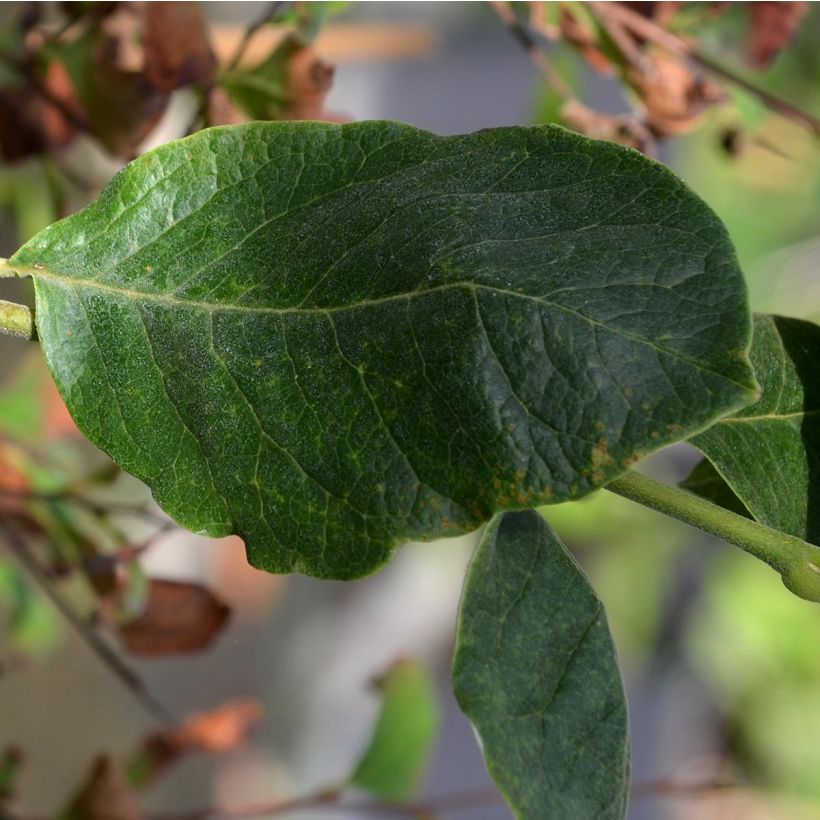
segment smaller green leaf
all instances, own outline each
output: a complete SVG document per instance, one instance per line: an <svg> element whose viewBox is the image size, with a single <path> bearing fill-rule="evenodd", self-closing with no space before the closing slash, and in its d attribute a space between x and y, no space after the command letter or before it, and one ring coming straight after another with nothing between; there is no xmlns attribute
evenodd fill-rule
<svg viewBox="0 0 820 820"><path fill-rule="evenodd" d="M763 392L757 402L720 420L703 433L690 441L707 456L718 474L758 522L814 544L820 544L820 326L810 322L776 316L758 315L755 319L753 341L750 356ZM725 491L698 489L694 474L687 479L688 489L725 507Z"/></svg>
<svg viewBox="0 0 820 820"><path fill-rule="evenodd" d="M694 466L691 472L678 486L719 506L748 518L752 517L748 510L708 459L704 458Z"/></svg>
<svg viewBox="0 0 820 820"><path fill-rule="evenodd" d="M518 819L619 820L626 812L629 778L627 707L614 647L601 603L582 572L548 524L534 510L496 516L487 527L469 571L462 600L453 673L455 693L461 707L478 732L489 771Z"/></svg>
<svg viewBox="0 0 820 820"><path fill-rule="evenodd" d="M45 380L48 376L38 351L32 351L32 355L25 356L20 366L18 366L8 380L0 384L0 434L15 440L26 442L41 441L44 434L45 422L44 389Z"/></svg>
<svg viewBox="0 0 820 820"><path fill-rule="evenodd" d="M401 660L391 667L379 684L383 694L383 703L372 737L351 778L350 783L385 800L405 800L411 797L426 766L437 731L439 717L434 685L429 675L421 665L411 660Z"/></svg>
<svg viewBox="0 0 820 820"><path fill-rule="evenodd" d="M7 747L0 756L0 802L11 796L12 796L15 789L17 780L21 767L22 757L19 751L13 747ZM0 807L0 817L5 816Z"/></svg>

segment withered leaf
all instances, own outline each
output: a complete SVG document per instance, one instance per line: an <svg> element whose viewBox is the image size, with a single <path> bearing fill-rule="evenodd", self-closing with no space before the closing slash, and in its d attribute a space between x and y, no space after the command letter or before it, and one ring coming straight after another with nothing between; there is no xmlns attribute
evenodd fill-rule
<svg viewBox="0 0 820 820"><path fill-rule="evenodd" d="M142 816L135 798L128 786L121 766L108 755L101 755L95 761L85 782L68 807L60 816L64 820L139 820Z"/></svg>
<svg viewBox="0 0 820 820"><path fill-rule="evenodd" d="M649 152L654 142L652 135L645 126L633 117L626 115L615 115L598 112L577 101L571 101L564 104L561 109L561 117L567 126L594 139L601 139L626 145L645 153Z"/></svg>
<svg viewBox="0 0 820 820"><path fill-rule="evenodd" d="M154 657L177 653L194 652L206 648L225 625L231 610L211 592L198 584L165 580L151 579L145 609L140 616L120 626L119 633L124 648L133 654L148 657Z"/></svg>
<svg viewBox="0 0 820 820"><path fill-rule="evenodd" d="M0 157L7 162L16 162L31 156L68 145L76 134L76 129L66 116L64 109L69 109L80 117L81 111L71 88L71 84L63 66L58 63L50 63L40 84L51 98L60 102L62 106L48 100L42 94L38 95L24 79L17 84L0 88Z"/></svg>
<svg viewBox="0 0 820 820"><path fill-rule="evenodd" d="M562 37L575 47L593 69L603 74L611 74L615 71L612 63L601 48L597 32L576 15L562 6L559 17L559 26Z"/></svg>
<svg viewBox="0 0 820 820"><path fill-rule="evenodd" d="M725 101L726 97L718 85L708 78L696 75L679 60L665 55L649 54L645 65L640 68L633 66L628 73L628 78L641 97L646 109L646 123L658 137L667 137L688 132L698 125L708 107Z"/></svg>
<svg viewBox="0 0 820 820"><path fill-rule="evenodd" d="M774 2L763 0L763 2L747 3L746 7L750 20L750 28L746 47L747 61L756 68L765 68L773 62L783 48L791 43L803 18L808 10L808 2Z"/></svg>
<svg viewBox="0 0 820 820"><path fill-rule="evenodd" d="M114 155L131 159L139 145L155 126L167 107L170 94L155 87L142 72L121 68L122 44L116 39L98 30L91 29L60 51L60 57L69 74L78 98L86 113L92 133Z"/></svg>
<svg viewBox="0 0 820 820"><path fill-rule="evenodd" d="M143 8L143 23L144 71L147 78L156 88L168 92L189 85L211 86L215 78L217 65L216 58L210 46L206 24L198 3L186 2L160 2L145 4Z"/></svg>
<svg viewBox="0 0 820 820"><path fill-rule="evenodd" d="M319 57L312 47L306 44L300 36L293 33L283 40L263 62L248 70L237 70L226 72L220 81L232 100L245 114L254 119L310 119L319 120L336 119L325 112L324 103L332 85L335 68Z"/></svg>
<svg viewBox="0 0 820 820"><path fill-rule="evenodd" d="M226 703L212 710L194 714L175 727L149 735L128 765L129 779L141 788L156 780L183 755L194 752L223 753L235 749L246 742L250 731L262 717L263 710L259 702L253 699L241 699Z"/></svg>

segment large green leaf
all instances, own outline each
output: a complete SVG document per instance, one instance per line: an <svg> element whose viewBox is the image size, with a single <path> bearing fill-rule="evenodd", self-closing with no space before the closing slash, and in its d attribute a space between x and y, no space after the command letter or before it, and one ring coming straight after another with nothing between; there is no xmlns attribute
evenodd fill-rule
<svg viewBox="0 0 820 820"><path fill-rule="evenodd" d="M556 818L563 820L615 819L624 817L628 795L629 774L627 708L615 653L602 605L580 569L548 524L534 510L496 516L488 526L469 570L461 605L453 673L456 697L480 737L487 766L517 817L537 820Z"/></svg>
<svg viewBox="0 0 820 820"><path fill-rule="evenodd" d="M276 572L299 570L319 576L354 577L380 567L398 543L471 531L495 511L583 496L621 473L639 455L690 435L752 398L755 385L746 354L750 330L742 277L725 231L716 216L665 168L623 147L589 140L555 127L509 128L444 139L399 123L371 122L343 126L315 123L259 123L209 130L145 155L123 170L90 208L42 232L11 259L12 268L35 279L38 333L57 384L82 431L127 470L149 483L159 504L180 523L199 532L243 535L253 564Z"/></svg>
<svg viewBox="0 0 820 820"><path fill-rule="evenodd" d="M723 506L730 506L727 493L732 491L757 521L812 543L820 545L820 326L806 321L759 314L755 319L751 359L763 389L760 401L723 419L692 441L708 458L727 487L716 480L704 485L690 477L683 486Z"/></svg>

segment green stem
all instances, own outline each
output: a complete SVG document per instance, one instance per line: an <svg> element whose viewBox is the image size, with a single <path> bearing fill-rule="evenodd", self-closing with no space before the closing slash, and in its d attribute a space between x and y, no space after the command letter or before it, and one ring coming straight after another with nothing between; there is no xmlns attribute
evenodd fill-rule
<svg viewBox="0 0 820 820"><path fill-rule="evenodd" d="M0 300L0 333L27 340L37 340L33 312L27 306L2 300Z"/></svg>
<svg viewBox="0 0 820 820"><path fill-rule="evenodd" d="M27 306L0 299L0 334L5 334L28 340L37 340L33 312ZM0 278L9 278L18 276L18 272L10 266L7 259L0 257Z"/></svg>
<svg viewBox="0 0 820 820"><path fill-rule="evenodd" d="M661 484L638 473L629 472L606 486L612 492L696 527L737 546L766 563L781 574L785 586L796 595L807 600L820 602L820 548L795 537L771 528L718 506L687 491Z"/></svg>

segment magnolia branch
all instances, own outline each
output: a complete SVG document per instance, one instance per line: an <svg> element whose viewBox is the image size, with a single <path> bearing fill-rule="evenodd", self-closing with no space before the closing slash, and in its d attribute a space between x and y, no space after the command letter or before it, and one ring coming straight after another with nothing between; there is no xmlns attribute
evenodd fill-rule
<svg viewBox="0 0 820 820"><path fill-rule="evenodd" d="M589 4L604 23L623 27L645 40L649 41L671 53L690 60L713 74L738 86L756 97L771 110L812 132L816 136L820 136L820 119L790 102L760 87L729 69L721 65L710 56L704 53L694 45L667 31L650 19L617 2L606 3L594 1Z"/></svg>
<svg viewBox="0 0 820 820"><path fill-rule="evenodd" d="M572 89L554 67L529 30L518 18L508 3L500 0L492 0L489 4L500 20L524 49L536 68L545 78L556 93L566 102L577 102L576 97Z"/></svg>
<svg viewBox="0 0 820 820"><path fill-rule="evenodd" d="M154 698L137 675L116 653L74 610L68 602L55 587L48 575L30 549L24 538L18 533L12 521L0 513L0 534L12 554L42 590L62 616L69 622L92 651L131 692L157 721L166 726L174 725L175 720L165 707Z"/></svg>
<svg viewBox="0 0 820 820"><path fill-rule="evenodd" d="M413 818L417 820L430 820L435 814L465 810L474 807L489 805L500 802L502 798L497 789L485 789L454 794L431 799L423 802L407 803L388 801L353 802L345 799L345 786L328 788L300 798L229 807L207 807L191 812L179 814L152 814L148 820L231 820L235 818L266 818L307 811L318 812L354 812L360 816L380 816L386 818Z"/></svg>

